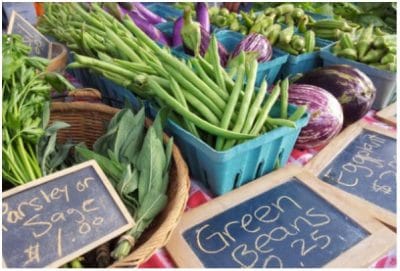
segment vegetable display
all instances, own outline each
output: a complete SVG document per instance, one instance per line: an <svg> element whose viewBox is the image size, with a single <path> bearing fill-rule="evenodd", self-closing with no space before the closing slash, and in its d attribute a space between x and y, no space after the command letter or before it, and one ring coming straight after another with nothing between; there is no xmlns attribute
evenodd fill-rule
<svg viewBox="0 0 400 271"><path fill-rule="evenodd" d="M65 167L64 163L71 145L55 145L57 130L68 127L66 123L56 122L48 127L50 91L56 86L61 86L61 91L74 88L61 75L54 73L49 73L45 71L49 61L43 58L28 56L31 49L22 42L22 37L17 35L2 35L3 44L2 53L3 58L2 67L2 125L3 147L2 151L3 159L2 168L3 178L15 186L23 184L48 174L58 169Z"/></svg>
<svg viewBox="0 0 400 271"><path fill-rule="evenodd" d="M348 65L334 65L325 67L318 68L305 74L294 82L301 84L308 84L320 87L328 91L336 97L343 108L344 122L347 125L352 123L362 118L370 109L374 101L376 94L376 90L373 83L368 76L359 70Z"/></svg>
<svg viewBox="0 0 400 271"><path fill-rule="evenodd" d="M218 53L218 46L215 36L211 36L210 44L205 57L197 56L185 62L177 59L165 48L161 48L138 28L130 18L125 16L121 22L117 20L104 11L99 5L92 3L92 10L86 11L78 3L58 4L52 3L51 12L47 12L39 23L39 28L42 32L53 35L80 53L75 55L75 62L70 64L69 68L89 68L98 72L142 97L154 99L159 106L168 106L175 112L175 120L194 135L198 136L211 146L216 146L217 139L227 143L217 145L224 151L244 140L250 139L281 125L294 127L295 123L291 120L271 117L268 110L261 110L256 115L254 123L249 124L249 133L243 130L243 119L249 118L249 106L257 95L254 91L254 81L258 63L249 59L243 54L242 60L237 63L236 70L245 70L246 84L237 81L233 81L231 76L236 77L236 73L230 76L220 64L220 57ZM236 108L240 108L239 112L233 112L226 128L221 128L221 123L226 112L231 108L227 105ZM85 42L82 36L97 39L98 43L87 43L82 49L80 45ZM239 91L239 99L234 103L228 102L234 90ZM271 106L275 103L268 98L265 104ZM82 35L82 26L85 31ZM266 90L266 81L264 85Z"/></svg>
<svg viewBox="0 0 400 271"><path fill-rule="evenodd" d="M288 92L289 98L289 102L298 105L306 105L310 113L310 121L301 131L299 137L296 142L296 148L304 149L321 147L326 145L330 140L340 132L343 124L343 114L341 106L334 96L322 88L310 85L302 84L291 84Z"/></svg>
<svg viewBox="0 0 400 271"><path fill-rule="evenodd" d="M392 72L396 72L397 68L397 61L396 55L397 51L396 40L396 35L390 35L379 31L375 31L372 25L368 26L368 27L361 29L358 38L355 38L347 34L343 35L337 44L332 49L332 51L335 55L364 63L379 69L386 70Z"/></svg>
<svg viewBox="0 0 400 271"><path fill-rule="evenodd" d="M149 226L159 212L163 210L167 202L167 192L173 142L172 137L164 146L162 125L165 120L165 110L161 110L154 122L146 131L144 107L135 115L131 109L127 108L117 113L109 122L106 133L95 142L92 151L83 146L75 146L76 161L96 160L115 188L136 222L133 228L127 232L135 241L139 239L144 230ZM114 259L121 259L128 255L132 248L133 244L122 238L111 254Z"/></svg>

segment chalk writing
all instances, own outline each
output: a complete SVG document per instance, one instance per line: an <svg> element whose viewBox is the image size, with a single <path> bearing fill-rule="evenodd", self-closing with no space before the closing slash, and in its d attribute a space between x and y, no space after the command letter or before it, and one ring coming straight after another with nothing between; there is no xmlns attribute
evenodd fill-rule
<svg viewBox="0 0 400 271"><path fill-rule="evenodd" d="M27 249L24 250L25 255L26 253L27 259L24 264L24 266L26 266L32 262L40 263L40 257L39 250L40 246L38 242L35 242L37 243L33 246L30 245Z"/></svg>
<svg viewBox="0 0 400 271"><path fill-rule="evenodd" d="M126 220L96 172L91 166L31 188L2 199L2 212L3 222L2 226L3 234L3 247L7 244L7 249L3 251L3 259L8 267L43 267L78 250L127 224ZM21 261L21 255L26 255L26 260Z"/></svg>
<svg viewBox="0 0 400 271"><path fill-rule="evenodd" d="M205 267L249 268L256 267L260 268L275 267L319 267L366 237L368 233L295 179L290 181L221 213L189 229L183 233L183 237ZM339 239L338 234L347 241L345 242Z"/></svg>
<svg viewBox="0 0 400 271"><path fill-rule="evenodd" d="M8 32L14 34L18 34L22 36L23 42L27 45L32 48L30 55L41 56L39 57L49 58L49 52L51 45L50 41L44 36L40 32L21 16L17 13L13 11L12 17L10 20L11 25Z"/></svg>
<svg viewBox="0 0 400 271"><path fill-rule="evenodd" d="M336 156L333 161L322 170L319 176L323 181L356 195L393 212L396 212L396 140L394 139L371 131L363 130L362 133L352 140L341 153Z"/></svg>

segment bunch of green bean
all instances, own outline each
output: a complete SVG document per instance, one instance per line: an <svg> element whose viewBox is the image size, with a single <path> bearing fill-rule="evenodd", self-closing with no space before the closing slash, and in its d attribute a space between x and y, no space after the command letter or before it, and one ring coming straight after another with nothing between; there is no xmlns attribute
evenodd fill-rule
<svg viewBox="0 0 400 271"><path fill-rule="evenodd" d="M89 68L98 72L142 97L154 99L160 106L169 106L175 113L175 121L194 135L199 137L218 150L226 150L238 143L255 137L264 132L281 125L295 127L295 120L268 117L268 110L263 114L262 107L256 110L252 107L259 104L263 101L262 94L257 94L254 90L255 75L257 70L257 65L256 61L251 62L242 56L243 60L236 70L246 70L245 74L236 73L229 75L220 65L217 49L217 42L215 36L211 40L206 59L200 56L184 62L176 58L165 48L161 48L137 27L127 15L120 22L108 14L97 5L92 3L90 11L85 10L82 6L76 3L69 4L51 4L51 9L40 23L40 29L44 32L64 41L72 48L85 55L75 54L75 62L70 64L69 68ZM73 38L67 37L57 29L62 27L68 33L81 33ZM265 81L261 88L261 93L265 92L267 85ZM98 39L99 44L86 42L87 40ZM235 92L237 96L236 100L231 100ZM244 77L234 82L232 78ZM84 49L79 47L85 42Z"/></svg>

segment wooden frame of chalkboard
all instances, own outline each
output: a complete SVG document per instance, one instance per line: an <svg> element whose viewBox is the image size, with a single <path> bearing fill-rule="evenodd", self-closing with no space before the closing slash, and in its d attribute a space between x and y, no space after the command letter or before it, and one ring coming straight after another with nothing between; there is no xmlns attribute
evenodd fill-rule
<svg viewBox="0 0 400 271"><path fill-rule="evenodd" d="M353 207L352 200L342 193L333 189L328 185L322 182L309 172L302 168L292 165L276 171L260 178L222 196L214 199L200 206L185 213L167 245L166 248L174 260L178 267L187 268L204 268L204 265L185 238L184 234L204 222L219 216L240 205L275 188L290 182L294 177L315 195L327 201L327 204L356 223L358 227L368 233L367 237L363 239L323 265L323 267L367 267L389 250L395 246L396 242L396 235L390 230L367 214L362 213L357 209ZM226 230L231 221L223 228ZM243 252L242 256L251 253L247 252ZM227 237L230 233L223 232ZM210 238L217 234L209 235ZM236 219L240 220L240 216Z"/></svg>
<svg viewBox="0 0 400 271"><path fill-rule="evenodd" d="M376 116L382 121L387 123L391 125L397 125L396 115L397 103L398 102L396 102L376 113Z"/></svg>
<svg viewBox="0 0 400 271"><path fill-rule="evenodd" d="M395 132L374 125L370 125L363 121L360 121L348 127L335 138L311 160L305 167L308 170L318 176L351 142L365 130L368 131L383 135L396 140L396 136ZM354 203L363 213L368 213L377 219L395 229L397 228L396 219L396 213L390 211L362 198L345 191L337 187L330 185L332 189L340 193L344 193L347 197L351 198Z"/></svg>
<svg viewBox="0 0 400 271"><path fill-rule="evenodd" d="M15 20L17 19L21 21L25 26L27 29L23 28L24 32L25 32L26 36L31 35L35 35L39 37L46 42L47 46L47 56L40 55L38 56L44 57L50 59L52 54L52 43L32 25L25 19L19 14L17 12L13 11L10 18L8 27L7 32L7 33L12 35L15 24ZM41 47L41 43L36 46ZM34 48L31 49L34 50Z"/></svg>
<svg viewBox="0 0 400 271"><path fill-rule="evenodd" d="M90 160L71 167L33 181L6 191L2 193L2 199L15 195L19 193L42 185L49 182L57 180L59 178L78 171L87 168L92 168L98 176L108 193L114 203L120 211L122 216L126 221L125 225L117 229L89 244L70 254L66 255L47 265L46 268L53 268L58 267L65 263L69 262L74 259L116 237L124 233L133 227L135 223L132 217L120 198L112 185L95 160ZM2 256L3 263L3 267L6 268L6 262Z"/></svg>

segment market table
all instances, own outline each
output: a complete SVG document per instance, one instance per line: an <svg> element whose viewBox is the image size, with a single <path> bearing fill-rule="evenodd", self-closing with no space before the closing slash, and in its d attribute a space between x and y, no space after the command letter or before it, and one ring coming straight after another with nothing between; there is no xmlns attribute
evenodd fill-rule
<svg viewBox="0 0 400 271"><path fill-rule="evenodd" d="M200 183L192 178L191 183L190 193L185 212L186 211L195 208L211 200L215 196ZM142 268L174 268L176 266L166 250L163 248L157 251L149 260L140 266ZM314 149L302 150L294 149L291 154L288 163L300 165L304 165L318 153L319 149ZM394 248L374 263L371 267L376 268L395 268L397 262L396 251ZM375 118L376 111L371 110L362 120L370 124L379 126L383 128L396 131L395 127L387 125Z"/></svg>
<svg viewBox="0 0 400 271"><path fill-rule="evenodd" d="M212 193L199 182L193 179L191 179L190 195L187 203L185 211L195 208L211 200L215 197ZM139 266L142 268L175 268L176 266L172 259L165 248L161 248L146 262ZM310 149L304 150L294 149L291 154L288 161L289 164L304 165L314 157L321 149ZM395 268L397 265L396 249L393 249L370 266L374 268ZM363 117L362 121L372 125L378 126L388 130L397 131L396 127L387 124L381 121L376 118L377 111L371 110ZM74 77L67 73L64 75L77 87L83 87Z"/></svg>

